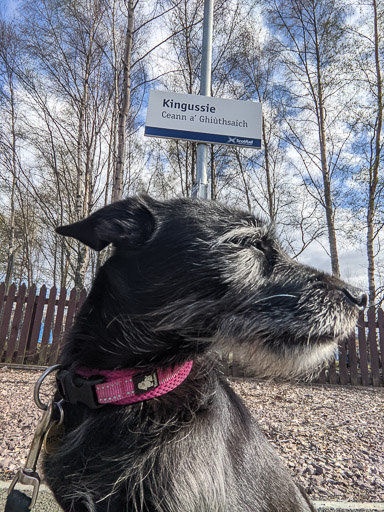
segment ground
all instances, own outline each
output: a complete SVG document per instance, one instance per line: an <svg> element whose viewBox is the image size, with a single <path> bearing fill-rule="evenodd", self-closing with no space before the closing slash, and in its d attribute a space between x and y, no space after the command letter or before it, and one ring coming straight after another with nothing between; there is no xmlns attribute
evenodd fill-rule
<svg viewBox="0 0 384 512"><path fill-rule="evenodd" d="M234 388L242 397L248 407L258 420L262 429L286 463L294 477L307 491L313 500L341 500L367 502L384 502L384 388L368 388L268 382L245 379L231 380ZM0 479L10 479L18 468L24 464L34 429L42 412L33 403L33 386L41 372L4 369L0 370L0 431L3 435L0 441Z"/></svg>

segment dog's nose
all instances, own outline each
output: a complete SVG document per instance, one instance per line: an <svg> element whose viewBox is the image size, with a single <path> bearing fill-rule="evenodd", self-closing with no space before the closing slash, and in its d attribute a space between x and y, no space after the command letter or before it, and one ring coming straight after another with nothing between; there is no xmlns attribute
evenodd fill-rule
<svg viewBox="0 0 384 512"><path fill-rule="evenodd" d="M342 290L349 300L362 309L364 309L367 305L367 295L360 290L356 288L350 287L346 288L346 287L342 289Z"/></svg>

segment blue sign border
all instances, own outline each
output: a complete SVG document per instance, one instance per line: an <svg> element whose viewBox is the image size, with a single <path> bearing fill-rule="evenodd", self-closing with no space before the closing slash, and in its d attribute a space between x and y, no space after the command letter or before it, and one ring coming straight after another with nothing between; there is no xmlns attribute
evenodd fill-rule
<svg viewBox="0 0 384 512"><path fill-rule="evenodd" d="M147 136L178 139L217 144L229 145L260 149L261 149L261 139L254 139L246 137L242 137L226 135L222 135L181 130L170 129L147 126L146 125L144 134ZM247 141L242 144L241 141Z"/></svg>

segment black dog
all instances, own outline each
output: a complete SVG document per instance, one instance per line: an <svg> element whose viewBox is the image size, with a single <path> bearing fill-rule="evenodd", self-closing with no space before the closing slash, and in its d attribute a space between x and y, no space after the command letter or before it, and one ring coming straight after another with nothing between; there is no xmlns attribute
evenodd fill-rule
<svg viewBox="0 0 384 512"><path fill-rule="evenodd" d="M359 309L365 306L366 298L361 292L330 276L294 262L281 249L271 229L249 214L211 202L177 199L161 202L142 196L108 205L81 222L58 228L58 233L76 238L96 250L114 243L115 252L100 270L61 355L63 370L58 373L59 390L65 401L65 434L58 452L44 457L45 476L59 503L66 512L273 512L297 512L314 510L305 494L299 490L259 430L255 421L216 368L217 351L233 351L261 375L295 376L312 370L332 355L339 340L349 335L355 326Z"/></svg>

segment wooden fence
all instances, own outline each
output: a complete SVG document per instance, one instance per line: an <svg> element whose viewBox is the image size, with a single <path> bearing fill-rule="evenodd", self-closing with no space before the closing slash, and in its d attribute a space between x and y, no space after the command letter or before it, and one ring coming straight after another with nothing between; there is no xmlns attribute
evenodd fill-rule
<svg viewBox="0 0 384 512"><path fill-rule="evenodd" d="M24 284L17 290L15 284L11 285L6 295L4 282L0 287L0 363L6 363L48 365L55 364L63 340L73 323L74 317L86 296L85 289L77 296L75 288L69 292L66 288L62 288L58 295L56 287L51 288L47 297L47 286L42 286L38 292L35 285L27 289Z"/></svg>
<svg viewBox="0 0 384 512"><path fill-rule="evenodd" d="M15 284L11 285L6 295L5 286L0 284L0 363L12 364L49 365L55 364L62 342L73 323L74 317L86 296L86 290L77 295L75 290L61 289L59 294L55 286L48 291L43 285L38 292L35 285L28 289L23 285L17 290ZM383 372L384 364L384 311L371 308L361 314L356 329L356 334L340 344L336 359L322 371L317 380L319 383L384 386ZM223 360L223 367L226 375L242 377L244 372L231 355ZM249 372L246 376L252 376Z"/></svg>

